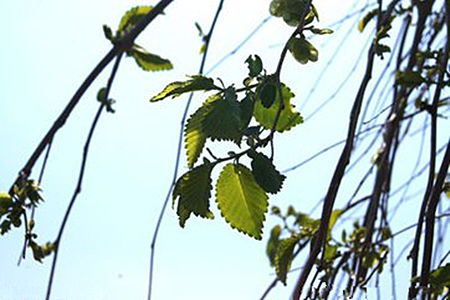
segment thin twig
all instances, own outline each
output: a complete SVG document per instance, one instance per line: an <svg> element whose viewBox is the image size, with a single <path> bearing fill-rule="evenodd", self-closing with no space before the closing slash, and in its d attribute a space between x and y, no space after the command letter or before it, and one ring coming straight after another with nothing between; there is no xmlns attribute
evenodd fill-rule
<svg viewBox="0 0 450 300"><path fill-rule="evenodd" d="M191 93L185 107L180 123L180 127L177 150L173 175L172 181L169 188L164 201L156 224L151 243L150 248L150 263L149 272L148 291L148 295L147 299L151 300L152 294L152 289L154 269L154 260L158 235L170 196L177 179L181 155L181 150L182 148L184 127L190 105L193 97L193 93ZM224 0L220 0L219 4L217 9L205 42L205 50L203 54L199 70L199 74L203 74L204 67L206 62L206 58L208 53L209 46L214 29L223 6Z"/></svg>
<svg viewBox="0 0 450 300"><path fill-rule="evenodd" d="M54 243L54 254L49 278L48 283L46 295L46 300L49 300L50 298L52 287L59 251L59 249L64 231L66 225L72 209L78 196L81 192L82 184L86 166L88 155L89 148L96 126L101 115L104 110L106 103L102 102L99 107L91 125L86 142L83 149L83 153L78 179L77 184L71 199L65 213L64 217L60 226L58 234L56 239ZM106 89L105 95L105 99L107 99L113 82L119 66L123 52L117 55L116 61L113 67Z"/></svg>
<svg viewBox="0 0 450 300"><path fill-rule="evenodd" d="M90 86L105 68L117 55L121 53L129 47L140 33L174 0L162 0L145 16L124 36L122 40L116 43L113 47L104 57L91 72L77 90L67 105L51 127L42 139L24 166L19 173L18 177L12 185L9 193L13 195L13 187L16 183L20 183L30 175L33 167L47 146L54 138L59 129L64 126L65 122L67 121L73 110L79 102L81 98Z"/></svg>

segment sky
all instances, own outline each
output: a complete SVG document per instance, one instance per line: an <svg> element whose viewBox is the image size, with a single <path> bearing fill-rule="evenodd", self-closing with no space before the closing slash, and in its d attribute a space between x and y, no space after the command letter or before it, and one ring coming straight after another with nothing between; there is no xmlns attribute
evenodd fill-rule
<svg viewBox="0 0 450 300"><path fill-rule="evenodd" d="M174 1L136 41L149 50L173 61L174 69L166 72L148 73L141 71L130 57L124 59L110 94L117 102L114 106L116 113L102 115L91 146L82 192L73 210L61 244L52 299L146 299L149 263L150 244L157 218L172 178L181 117L187 96L151 104L148 100L170 82L198 72L201 42L194 24L198 22L206 32L219 1L194 1ZM0 35L4 38L0 60L0 142L0 190L8 190L17 173L82 81L112 45L103 36L102 25L107 24L114 29L125 11L136 5L156 4L148 1L77 1L30 0L30 1L1 1ZM230 228L213 207L216 217L213 221L191 217L184 229L179 227L176 213L169 207L164 218L157 245L153 300L205 299L258 299L275 276L264 253L269 230L278 221L270 216L266 222L264 241L256 241ZM54 141L42 186L45 202L36 210L36 229L41 243L54 239L76 183L83 146L89 126L97 108L96 93L106 82L109 68L93 84ZM330 37L314 38L320 53L319 63L300 65L288 56L282 74L282 80L292 88L304 116L310 115L339 85L344 75L350 72L370 32L348 36L338 56L333 61L333 72L324 76L312 99L306 102L309 89L331 57L332 52L350 28L354 28L356 19L350 19ZM276 139L276 164L284 170L305 159L319 150L345 137L349 107L353 100L351 96L333 101L316 117ZM41 264L28 257L18 268L17 261L21 250L23 233L20 229L0 237L0 287L2 300L26 300L43 299L51 263L50 257ZM207 70L236 47L268 14L269 1L251 0L244 1L226 0L212 39L206 66ZM220 77L226 84L241 83L247 72L244 61L251 54L260 54L266 69L274 71L283 44L293 30L278 19L271 18L237 53L229 57L208 75L214 78ZM329 182L329 174L325 170L334 168L338 148L323 156L321 161L289 173L283 191L270 199L270 204L284 207L294 202L299 210L308 212L322 195ZM343 17L359 1L343 1L315 0L324 27ZM288 299L298 272L289 277L288 288L278 285L268 299ZM340 94L354 95L357 81L349 81ZM194 97L191 112L203 101L205 96L200 93ZM364 58L354 71L355 77L362 72ZM179 175L188 169L183 158ZM32 177L37 178L41 162L35 168ZM341 200L349 196L351 190L343 190ZM399 219L398 228L409 223Z"/></svg>

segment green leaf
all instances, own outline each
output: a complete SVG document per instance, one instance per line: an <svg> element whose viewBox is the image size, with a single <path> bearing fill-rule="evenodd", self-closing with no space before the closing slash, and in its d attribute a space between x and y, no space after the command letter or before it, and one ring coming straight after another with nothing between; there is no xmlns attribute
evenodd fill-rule
<svg viewBox="0 0 450 300"><path fill-rule="evenodd" d="M148 14L149 12L152 8L151 6L138 6L133 8L132 8L125 13L121 19L121 20L118 27L118 32L123 32L130 29L139 22L141 18Z"/></svg>
<svg viewBox="0 0 450 300"><path fill-rule="evenodd" d="M265 108L270 108L274 102L276 98L277 91L277 87L275 83L270 80L267 80L267 81L263 83L261 89L258 91L258 95L261 100L261 102Z"/></svg>
<svg viewBox="0 0 450 300"><path fill-rule="evenodd" d="M3 235L8 232L11 228L11 221L7 220L4 220L0 225L0 234Z"/></svg>
<svg viewBox="0 0 450 300"><path fill-rule="evenodd" d="M173 201L178 200L177 214L179 215L180 224L183 228L185 223L191 212L195 215L206 218L212 218L213 216L209 209L209 199L211 195L212 186L211 183L211 172L214 166L213 164L205 163L187 172L179 178L173 191Z"/></svg>
<svg viewBox="0 0 450 300"><path fill-rule="evenodd" d="M279 243L275 259L275 266L277 277L284 285L286 285L287 273L289 272L290 268L293 258L293 253L295 245L299 242L299 236L293 236L286 239L281 240Z"/></svg>
<svg viewBox="0 0 450 300"><path fill-rule="evenodd" d="M210 104L211 108L207 115L205 117L202 123L205 134L213 140L232 140L236 141L240 139L241 117L241 113L239 103L236 98L236 94L234 88L229 88L225 91L225 95L218 100Z"/></svg>
<svg viewBox="0 0 450 300"><path fill-rule="evenodd" d="M373 9L373 10L368 12L360 21L358 24L358 29L361 33L365 28L366 26L369 22L371 20L377 15L379 10L377 9Z"/></svg>
<svg viewBox="0 0 450 300"><path fill-rule="evenodd" d="M270 4L270 14L276 17L281 17L283 14L285 7L285 0L272 0Z"/></svg>
<svg viewBox="0 0 450 300"><path fill-rule="evenodd" d="M282 229L280 225L277 225L272 228L269 240L268 240L266 249L266 253L269 259L271 267L275 266L275 259L277 250L279 245L280 239L279 239Z"/></svg>
<svg viewBox="0 0 450 300"><path fill-rule="evenodd" d="M192 76L188 76L192 79L186 81L180 82L173 82L166 86L162 92L157 95L152 97L150 101L154 102L159 101L171 96L174 98L179 96L184 93L202 90L206 91L213 90L219 90L221 89L214 85L213 79L199 75L194 75Z"/></svg>
<svg viewBox="0 0 450 300"><path fill-rule="evenodd" d="M289 41L288 48L290 52L293 56L299 63L304 64L308 63L309 61L316 62L318 59L318 50L308 41L304 38L291 38Z"/></svg>
<svg viewBox="0 0 450 300"><path fill-rule="evenodd" d="M333 210L330 217L329 225L328 227L330 231L333 228L337 221L344 211L341 209L336 209L334 210Z"/></svg>
<svg viewBox="0 0 450 300"><path fill-rule="evenodd" d="M331 262L339 255L338 252L339 247L336 245L331 245L327 243L325 250L325 252L323 256L325 261L330 262Z"/></svg>
<svg viewBox="0 0 450 300"><path fill-rule="evenodd" d="M9 208L13 205L13 201L11 197L8 193L4 192L0 192L0 216L6 213Z"/></svg>
<svg viewBox="0 0 450 300"><path fill-rule="evenodd" d="M136 62L143 70L148 71L153 71L168 70L173 69L173 65L170 61L159 56L148 52L142 47L134 44L128 54L134 58Z"/></svg>
<svg viewBox="0 0 450 300"><path fill-rule="evenodd" d="M341 215L342 215L343 211L342 209L336 209L331 212L330 220L328 226L327 239L330 239L331 237L331 232L337 221Z"/></svg>
<svg viewBox="0 0 450 300"><path fill-rule="evenodd" d="M105 102L107 100L106 93L107 89L108 88L104 87L100 89L99 90L97 94L97 100L100 102Z"/></svg>
<svg viewBox="0 0 450 300"><path fill-rule="evenodd" d="M450 289L450 263L445 264L447 265L438 268L432 271L430 275L430 283L438 287L449 287Z"/></svg>
<svg viewBox="0 0 450 300"><path fill-rule="evenodd" d="M282 92L284 105L284 109L281 111L275 130L279 132L283 132L289 130L295 126L302 123L303 119L299 112L295 112L291 103L291 99L295 96L288 87L282 84ZM275 101L273 105L269 108L265 108L263 104L261 103L261 99L257 99L255 104L254 111L254 116L258 123L262 125L266 129L271 129L273 127L280 104L279 98L279 94L277 91L277 96Z"/></svg>
<svg viewBox="0 0 450 300"><path fill-rule="evenodd" d="M388 53L391 52L391 48L388 46L383 44L377 43L375 45L375 51L376 55L378 55L382 60L384 57L384 53Z"/></svg>
<svg viewBox="0 0 450 300"><path fill-rule="evenodd" d="M112 31L110 27L104 24L102 28L103 28L103 31L105 36L108 40L113 41L114 39L114 35L113 37Z"/></svg>
<svg viewBox="0 0 450 300"><path fill-rule="evenodd" d="M185 131L185 135L184 139L188 165L191 169L198 159L202 151L206 141L207 137L206 133L204 132L202 123L205 118L211 110L211 104L222 98L218 93L209 97L199 109L195 113L191 115L186 124Z"/></svg>
<svg viewBox="0 0 450 300"><path fill-rule="evenodd" d="M311 32L315 34L322 35L328 34L332 34L333 32L333 30L325 28L323 29L315 28L311 28Z"/></svg>
<svg viewBox="0 0 450 300"><path fill-rule="evenodd" d="M31 239L29 246L31 247L33 254L34 259L39 262L42 263L42 259L49 255L55 250L56 244L54 243L48 242L44 245L41 246L32 240Z"/></svg>
<svg viewBox="0 0 450 300"><path fill-rule="evenodd" d="M248 64L249 73L249 77L255 77L259 75L262 71L263 70L263 66L261 58L257 55L251 56L253 55L250 55L245 62Z"/></svg>
<svg viewBox="0 0 450 300"><path fill-rule="evenodd" d="M400 85L403 85L409 87L413 87L419 85L425 81L426 80L422 77L420 72L416 71L409 71L405 72L397 72L396 75L396 83Z"/></svg>
<svg viewBox="0 0 450 300"><path fill-rule="evenodd" d="M241 131L243 131L247 128L250 123L251 119L253 115L254 103L254 97L255 97L253 93L247 93L244 99L239 102L240 110L241 127Z"/></svg>
<svg viewBox="0 0 450 300"><path fill-rule="evenodd" d="M272 162L268 157L261 153L253 152L249 153L249 155L252 159L251 165L252 167L252 172L256 181L266 192L274 194L278 193L281 189L283 182L286 177L278 172Z"/></svg>
<svg viewBox="0 0 450 300"><path fill-rule="evenodd" d="M243 165L230 163L224 167L217 181L216 188L216 200L222 215L229 224L234 228L258 240L262 239L262 232L263 224L268 207L268 197L262 188L258 185L249 169Z"/></svg>

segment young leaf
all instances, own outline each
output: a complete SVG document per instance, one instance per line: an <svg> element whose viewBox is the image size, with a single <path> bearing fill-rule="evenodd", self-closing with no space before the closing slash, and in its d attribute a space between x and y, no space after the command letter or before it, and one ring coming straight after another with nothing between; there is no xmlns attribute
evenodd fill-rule
<svg viewBox="0 0 450 300"><path fill-rule="evenodd" d="M103 28L103 31L105 36L108 40L113 41L114 39L114 37L112 31L110 27L104 24L102 28Z"/></svg>
<svg viewBox="0 0 450 300"><path fill-rule="evenodd" d="M295 112L291 103L291 99L295 96L286 85L282 84L282 92L284 105L284 109L281 111L275 130L279 132L283 132L289 130L295 126L302 123L303 119L299 112ZM275 101L273 105L269 108L265 108L263 104L261 103L261 99L257 99L255 104L254 111L254 116L258 123L262 125L266 129L271 129L274 125L275 119L280 105L279 94L277 91L277 96Z"/></svg>
<svg viewBox="0 0 450 300"><path fill-rule="evenodd" d="M180 82L173 82L166 86L162 92L157 95L152 97L150 101L154 102L159 101L171 96L174 98L179 96L184 93L202 90L207 91L217 89L215 90L220 90L220 88L214 85L213 79L199 75L195 75L191 76L188 76L192 79L186 81Z"/></svg>
<svg viewBox="0 0 450 300"><path fill-rule="evenodd" d="M448 263L444 266L442 266L432 271L430 275L430 283L435 286L440 287L450 287L450 263Z"/></svg>
<svg viewBox="0 0 450 300"><path fill-rule="evenodd" d="M189 119L186 124L185 131L185 146L188 164L189 168L192 168L198 159L201 153L207 138L207 136L203 129L203 121L208 114L211 110L211 104L221 99L221 95L217 94L216 95L210 96L205 102Z"/></svg>
<svg viewBox="0 0 450 300"><path fill-rule="evenodd" d="M225 93L225 96L211 104L211 108L209 112L205 117L202 123L205 134L213 140L232 140L237 141L240 137L241 120L240 115L241 113L239 103L236 98L236 94L234 88L228 88Z"/></svg>
<svg viewBox="0 0 450 300"><path fill-rule="evenodd" d="M8 193L4 192L0 192L0 216L6 213L7 213L8 209L13 205L13 201L11 197Z"/></svg>
<svg viewBox="0 0 450 300"><path fill-rule="evenodd" d="M118 32L123 32L130 29L139 22L142 17L149 13L149 11L153 8L150 6L138 6L132 8L125 13L121 19L121 20L118 27Z"/></svg>
<svg viewBox="0 0 450 300"><path fill-rule="evenodd" d="M276 254L280 241L280 236L282 229L280 225L276 225L276 226L272 228L269 240L268 240L266 249L266 253L269 259L271 267L275 266L275 260Z"/></svg>
<svg viewBox="0 0 450 300"><path fill-rule="evenodd" d="M289 42L288 48L290 52L293 56L299 63L304 64L308 63L310 61L315 63L318 59L318 50L308 41L304 38L292 38Z"/></svg>
<svg viewBox="0 0 450 300"><path fill-rule="evenodd" d="M103 102L107 101L106 94L107 89L108 88L104 87L100 89L97 94L97 99L99 102Z"/></svg>
<svg viewBox="0 0 450 300"><path fill-rule="evenodd" d="M250 55L245 62L248 64L249 73L249 77L253 77L253 78L257 76L262 72L263 68L262 60L261 59L258 55L253 55L255 56Z"/></svg>
<svg viewBox="0 0 450 300"><path fill-rule="evenodd" d="M209 163L205 163L187 172L179 178L175 186L172 197L174 201L178 200L178 205L177 212L179 215L180 225L183 226L191 211L194 215L206 218L211 218L212 214L209 209L209 200L211 193L212 186L211 183L211 172L214 165Z"/></svg>
<svg viewBox="0 0 450 300"><path fill-rule="evenodd" d="M332 34L333 32L333 30L325 28L323 29L315 28L311 28L311 32L315 34L322 35L328 34Z"/></svg>
<svg viewBox="0 0 450 300"><path fill-rule="evenodd" d="M134 58L136 62L143 70L148 71L152 71L169 70L173 68L173 66L170 61L159 56L148 52L142 47L135 44L128 53Z"/></svg>
<svg viewBox="0 0 450 300"><path fill-rule="evenodd" d="M217 181L216 188L216 200L222 215L229 224L234 228L258 240L262 239L262 230L268 206L268 197L264 191L256 182L250 170L243 165L230 163L224 167Z"/></svg>
<svg viewBox="0 0 450 300"><path fill-rule="evenodd" d="M358 29L361 33L362 32L370 20L372 20L378 13L378 9L373 9L373 10L368 12L360 21L358 25Z"/></svg>
<svg viewBox="0 0 450 300"><path fill-rule="evenodd" d="M253 152L249 153L249 155L252 159L251 165L252 167L252 172L256 181L266 192L270 193L275 194L280 191L284 180L286 177L278 172L272 162L268 157L261 153Z"/></svg>
<svg viewBox="0 0 450 300"><path fill-rule="evenodd" d="M295 246L299 240L299 236L293 236L286 239L281 240L279 243L275 259L275 267L277 276L280 281L285 285L286 285L287 274L290 269L293 257L293 251Z"/></svg>
<svg viewBox="0 0 450 300"><path fill-rule="evenodd" d="M419 85L425 81L425 79L421 76L420 72L414 71L409 71L407 72L397 72L396 75L396 83L402 85L409 87L413 87Z"/></svg>

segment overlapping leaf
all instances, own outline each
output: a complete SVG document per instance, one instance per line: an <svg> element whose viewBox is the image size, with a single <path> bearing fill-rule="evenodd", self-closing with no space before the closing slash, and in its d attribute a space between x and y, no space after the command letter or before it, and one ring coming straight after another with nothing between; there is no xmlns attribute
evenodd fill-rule
<svg viewBox="0 0 450 300"><path fill-rule="evenodd" d="M280 191L284 180L286 177L277 171L271 160L266 156L263 153L252 152L248 154L252 159L251 165L253 175L256 181L266 192L274 194Z"/></svg>
<svg viewBox="0 0 450 300"><path fill-rule="evenodd" d="M299 112L295 112L290 100L295 96L288 87L282 84L282 92L284 105L284 109L281 111L275 130L279 132L283 132L289 130L295 126L302 123L303 119ZM279 93L277 92L276 98L273 104L270 108L266 108L261 102L261 99L257 99L255 104L254 111L254 117L264 128L268 129L272 129L274 124L279 107L280 103L279 98Z"/></svg>
<svg viewBox="0 0 450 300"><path fill-rule="evenodd" d="M286 239L281 240L279 243L275 259L275 268L277 277L282 283L286 285L287 274L290 269L291 264L293 259L293 253L295 245L297 244L300 238L297 236L293 236Z"/></svg>
<svg viewBox="0 0 450 300"><path fill-rule="evenodd" d="M209 209L209 200L211 193L212 186L211 183L211 172L214 165L209 163L205 163L187 172L177 180L173 193L173 199L174 201L178 200L177 214L179 215L180 225L184 226L185 222L192 211L194 215L206 218L212 218L213 216Z"/></svg>
<svg viewBox="0 0 450 300"><path fill-rule="evenodd" d="M202 122L204 131L208 137L212 138L212 140L238 140L240 135L241 123L241 115L239 103L236 98L236 95L234 89L228 93L226 92L224 97L221 98L210 105L211 109Z"/></svg>
<svg viewBox="0 0 450 300"><path fill-rule="evenodd" d="M148 52L143 48L137 45L133 45L133 46L129 52L129 55L133 57L138 65L145 71L152 71L169 70L173 68L172 64L169 60L162 58L159 56Z"/></svg>
<svg viewBox="0 0 450 300"><path fill-rule="evenodd" d="M224 167L217 181L216 188L216 201L221 212L226 221L234 228L258 240L262 238L262 230L268 206L268 198L265 192L256 182L250 170L243 165L230 163Z"/></svg>
<svg viewBox="0 0 450 300"><path fill-rule="evenodd" d="M150 101L154 102L159 101L171 96L173 98L177 97L184 93L202 90L205 91L214 90L214 89L218 90L221 89L214 85L213 79L199 75L195 75L191 76L188 76L192 79L185 81L181 81L173 82L166 86L162 92L157 95L152 97Z"/></svg>
<svg viewBox="0 0 450 300"><path fill-rule="evenodd" d="M221 99L221 95L217 94L209 97L205 102L189 119L186 124L185 131L185 136L184 138L188 165L191 169L198 159L202 151L206 141L207 136L203 129L203 125L202 125L204 118L208 115L211 110L211 104Z"/></svg>

